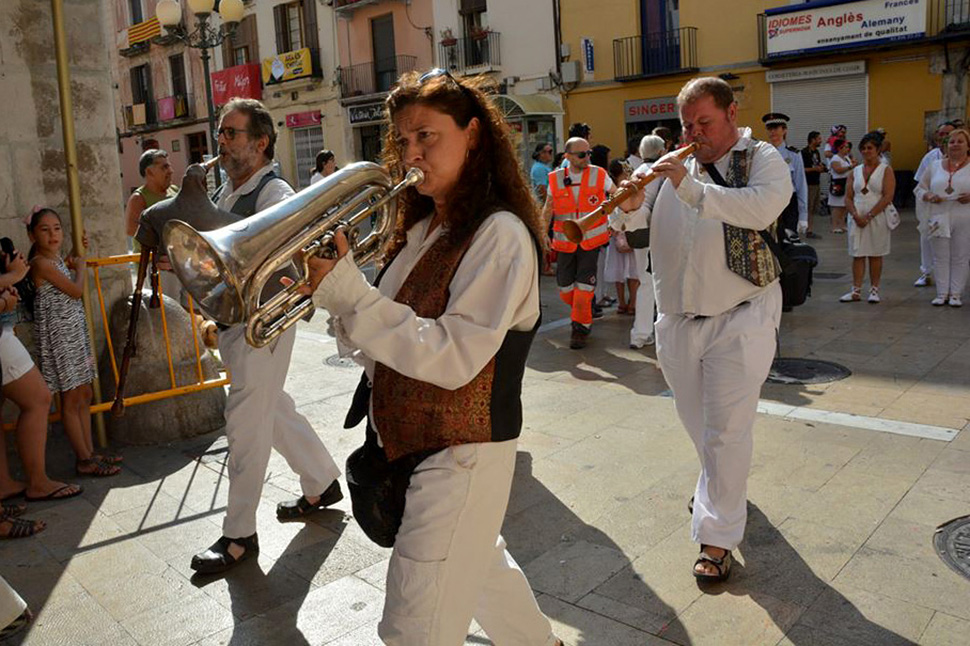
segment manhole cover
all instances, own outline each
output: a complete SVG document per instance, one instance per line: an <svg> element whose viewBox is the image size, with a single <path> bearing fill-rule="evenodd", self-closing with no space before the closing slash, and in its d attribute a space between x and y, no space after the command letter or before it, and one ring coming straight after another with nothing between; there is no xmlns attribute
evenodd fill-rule
<svg viewBox="0 0 970 646"><path fill-rule="evenodd" d="M338 353L330 356L325 359L325 364L332 367L343 368L355 368L360 366L356 362L348 358L341 358Z"/></svg>
<svg viewBox="0 0 970 646"><path fill-rule="evenodd" d="M772 364L768 379L769 383L786 384L811 384L826 383L841 380L851 375L851 371L845 367L829 361L800 358L776 358Z"/></svg>
<svg viewBox="0 0 970 646"><path fill-rule="evenodd" d="M970 579L970 516L964 516L950 521L937 528L934 538L934 542L936 550L941 559L952 569L966 578Z"/></svg>

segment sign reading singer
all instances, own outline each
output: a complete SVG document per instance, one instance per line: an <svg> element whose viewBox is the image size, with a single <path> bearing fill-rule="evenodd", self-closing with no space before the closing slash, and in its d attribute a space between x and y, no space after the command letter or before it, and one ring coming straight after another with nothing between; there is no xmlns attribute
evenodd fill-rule
<svg viewBox="0 0 970 646"><path fill-rule="evenodd" d="M765 17L765 41L769 58L809 52L837 49L924 37L926 28L926 0L852 0L844 2L833 2L829 0L818 0L807 4L791 5L767 10Z"/></svg>

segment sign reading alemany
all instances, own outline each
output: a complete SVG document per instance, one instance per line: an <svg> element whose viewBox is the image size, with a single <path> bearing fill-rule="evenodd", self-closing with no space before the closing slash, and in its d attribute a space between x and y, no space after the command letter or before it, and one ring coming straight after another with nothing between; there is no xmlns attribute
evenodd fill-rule
<svg viewBox="0 0 970 646"><path fill-rule="evenodd" d="M819 0L811 3L786 6L767 10L765 17L767 52L768 58L809 52L853 47L858 45L921 38L926 34L926 0L865 0L843 1Z"/></svg>

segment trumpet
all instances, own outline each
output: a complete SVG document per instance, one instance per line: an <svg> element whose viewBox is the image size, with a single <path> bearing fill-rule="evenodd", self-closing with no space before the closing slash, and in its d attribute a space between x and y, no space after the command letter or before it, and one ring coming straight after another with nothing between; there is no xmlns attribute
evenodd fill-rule
<svg viewBox="0 0 970 646"><path fill-rule="evenodd" d="M265 346L313 309L312 298L299 293L299 288L309 282L309 259L314 256L335 258L334 235L340 230L345 231L356 264L361 267L377 255L395 220L397 196L407 188L424 182L424 174L414 167L396 186L386 169L369 162L359 162L350 165L285 200L249 218L212 230L200 232L184 221L172 220L166 224L163 233L163 246L182 285L210 318L224 325L246 323L246 340L253 347ZM370 232L361 238L360 225L374 214L378 216ZM295 274L292 264L295 260L300 266Z"/></svg>
<svg viewBox="0 0 970 646"><path fill-rule="evenodd" d="M656 179L660 176L652 171L648 171L645 175L633 178L630 186L619 189L609 198L588 214L576 220L568 220L563 222L563 232L569 241L575 244L582 242L585 232L594 226L597 221L613 212L618 205ZM670 154L665 157L683 160L695 152L700 146L696 143L691 144Z"/></svg>

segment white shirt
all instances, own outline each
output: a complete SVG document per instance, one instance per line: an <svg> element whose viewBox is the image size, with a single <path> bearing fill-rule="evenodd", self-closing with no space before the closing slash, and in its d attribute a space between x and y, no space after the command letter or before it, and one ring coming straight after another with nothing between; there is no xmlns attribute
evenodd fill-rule
<svg viewBox="0 0 970 646"><path fill-rule="evenodd" d="M233 190L231 179L222 191L217 203L218 208L230 211L241 196L255 190L263 176L273 170L273 162L268 162L258 170L241 186ZM295 194L295 192L289 184L280 178L276 178L266 184L258 196L256 204L256 211L258 212L276 204Z"/></svg>
<svg viewBox="0 0 970 646"><path fill-rule="evenodd" d="M652 205L651 249L658 309L661 314L718 315L760 295L765 290L731 271L727 266L723 223L754 230L763 230L775 221L789 202L793 189L788 165L769 142L756 142L747 185L743 188L726 188L716 184L692 156L686 163L688 173L676 190L672 182L665 181ZM750 128L740 128L740 138L732 150L746 150L751 140ZM732 155L731 150L715 162L715 166L725 178Z"/></svg>
<svg viewBox="0 0 970 646"><path fill-rule="evenodd" d="M933 162L941 160L943 157L942 150L938 147L927 152L923 157L914 176L914 180L919 183L923 175Z"/></svg>
<svg viewBox="0 0 970 646"><path fill-rule="evenodd" d="M945 165L946 161L942 157L928 164L914 192L917 200L929 213L928 234L934 237L950 237L953 218L956 218L963 222L970 218L970 204L961 204L957 198L962 194L970 194L970 163L953 174L951 179L950 174ZM923 202L923 196L928 193L932 193L944 199L939 203ZM945 193L948 186L954 189L952 193Z"/></svg>
<svg viewBox="0 0 970 646"><path fill-rule="evenodd" d="M443 232L440 226L425 238L431 217L415 224L407 234L407 242L385 273L378 288L371 287L348 253L321 282L316 294L318 302L334 316L338 339L365 368L369 380L373 380L374 362L379 362L406 376L452 390L464 386L476 376L499 350L508 330L531 330L539 315L538 262L532 237L522 220L508 212L497 212L485 220L476 233L449 286L450 297L444 314L436 319L418 317L410 306L393 301L395 296L418 261Z"/></svg>
<svg viewBox="0 0 970 646"><path fill-rule="evenodd" d="M311 185L323 180L324 176L315 170L311 175L310 182Z"/></svg>

